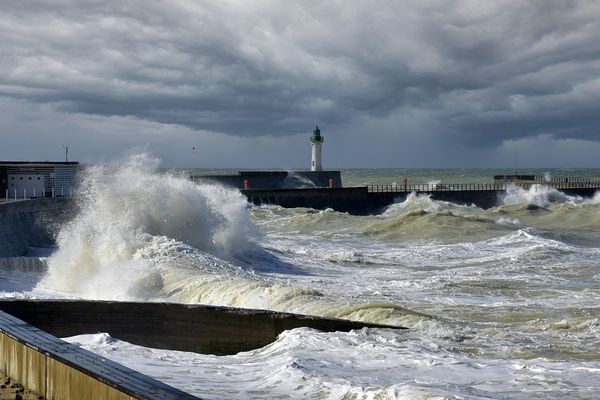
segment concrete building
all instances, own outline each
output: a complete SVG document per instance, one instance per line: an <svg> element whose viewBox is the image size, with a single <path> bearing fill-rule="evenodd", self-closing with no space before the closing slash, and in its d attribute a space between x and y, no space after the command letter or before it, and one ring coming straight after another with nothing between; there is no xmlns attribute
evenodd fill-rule
<svg viewBox="0 0 600 400"><path fill-rule="evenodd" d="M317 126L312 135L310 140L312 149L311 171L322 171L322 167L321 148L324 140L320 133L320 129Z"/></svg>
<svg viewBox="0 0 600 400"><path fill-rule="evenodd" d="M0 161L0 198L23 198L46 197L61 197L70 196L74 189L76 176L77 172L81 169L78 162L51 162L45 161L41 162L25 161Z"/></svg>

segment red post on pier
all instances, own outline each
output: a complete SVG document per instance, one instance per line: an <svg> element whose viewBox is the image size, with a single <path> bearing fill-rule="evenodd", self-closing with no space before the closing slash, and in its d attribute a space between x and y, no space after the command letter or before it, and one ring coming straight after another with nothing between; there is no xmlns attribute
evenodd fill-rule
<svg viewBox="0 0 600 400"><path fill-rule="evenodd" d="M244 190L247 190L249 187L249 183L248 179L244 179L243 184Z"/></svg>
<svg viewBox="0 0 600 400"><path fill-rule="evenodd" d="M409 178L404 177L403 180L404 189L406 190L407 189L408 179Z"/></svg>

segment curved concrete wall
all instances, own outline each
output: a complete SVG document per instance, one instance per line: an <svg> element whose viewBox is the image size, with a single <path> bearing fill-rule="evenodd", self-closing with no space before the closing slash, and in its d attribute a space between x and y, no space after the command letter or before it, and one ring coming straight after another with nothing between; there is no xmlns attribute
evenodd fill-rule
<svg viewBox="0 0 600 400"><path fill-rule="evenodd" d="M163 303L149 303L67 300L2 300L0 304L0 309L34 326L59 337L65 337L88 333L106 332L112 336L141 346L219 355L232 354L262 347L274 341L281 332L299 327L308 327L324 331L347 331L366 327L404 329L396 327L262 310L241 309L225 307Z"/></svg>
<svg viewBox="0 0 600 400"><path fill-rule="evenodd" d="M47 247L53 244L52 232L56 225L67 218L71 200L64 198L42 198L38 199L0 202L0 257L12 257L25 255L30 247Z"/></svg>

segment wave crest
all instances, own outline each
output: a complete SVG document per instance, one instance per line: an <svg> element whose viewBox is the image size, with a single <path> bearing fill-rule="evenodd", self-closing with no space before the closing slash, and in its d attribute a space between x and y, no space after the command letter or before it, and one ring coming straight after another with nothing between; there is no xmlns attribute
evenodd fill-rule
<svg viewBox="0 0 600 400"><path fill-rule="evenodd" d="M172 174L158 172L159 161L144 154L137 154L118 165L89 167L83 174L81 186L76 199L79 211L71 222L62 227L57 239L58 249L49 259L47 275L40 284L44 288L100 298L127 298L134 282L151 282L158 289L161 283L147 277L161 266L160 255L186 250L203 252L222 258L235 258L253 248L257 232L246 210L247 202L238 191L214 185L199 185Z"/></svg>

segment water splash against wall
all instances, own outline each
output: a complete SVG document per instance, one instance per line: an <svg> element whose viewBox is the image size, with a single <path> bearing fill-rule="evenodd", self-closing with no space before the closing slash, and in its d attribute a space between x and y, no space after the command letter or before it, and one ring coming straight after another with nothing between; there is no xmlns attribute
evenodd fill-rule
<svg viewBox="0 0 600 400"><path fill-rule="evenodd" d="M246 212L246 201L238 191L210 185L197 185L183 178L157 172L159 162L145 154L132 156L119 165L91 167L84 172L77 200L80 211L75 218L61 229L57 239L58 249L48 260L48 274L40 284L44 288L98 298L130 298L134 281L154 291L161 288L161 278L157 271L165 266L165 256L189 252L199 252L205 260L232 259L251 249L257 233Z"/></svg>

